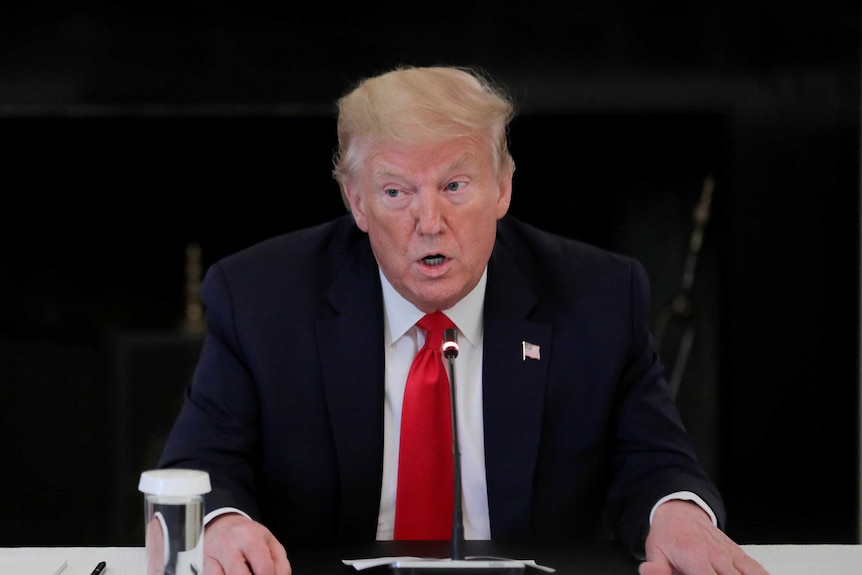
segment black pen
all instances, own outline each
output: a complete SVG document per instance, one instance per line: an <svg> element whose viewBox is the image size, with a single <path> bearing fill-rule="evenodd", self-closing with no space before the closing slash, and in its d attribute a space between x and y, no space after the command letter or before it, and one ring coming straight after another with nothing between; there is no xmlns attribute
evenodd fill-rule
<svg viewBox="0 0 862 575"><path fill-rule="evenodd" d="M100 561L95 567L91 573L91 575L101 575L104 571L106 567L106 562L104 561Z"/></svg>

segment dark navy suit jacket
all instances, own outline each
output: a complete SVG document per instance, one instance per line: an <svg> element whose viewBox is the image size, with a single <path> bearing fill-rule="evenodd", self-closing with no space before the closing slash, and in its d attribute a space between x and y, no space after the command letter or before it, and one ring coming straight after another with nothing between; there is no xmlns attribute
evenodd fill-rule
<svg viewBox="0 0 862 575"><path fill-rule="evenodd" d="M375 539L382 480L384 399L383 305L378 269L367 238L348 214L330 223L270 239L224 259L208 268L201 292L209 331L183 407L167 442L159 465L208 469L214 489L206 500L207 510L233 505L267 525L281 542L367 542ZM694 491L710 505L723 525L724 509L718 492L702 471L667 388L662 365L651 345L648 280L642 266L632 259L549 234L507 216L498 223L497 241L489 263L484 312L483 402L486 469L492 539L503 541L556 540L582 541L613 533L636 555L641 551L651 508L665 494L680 490ZM540 359L522 358L522 341L539 346Z"/></svg>

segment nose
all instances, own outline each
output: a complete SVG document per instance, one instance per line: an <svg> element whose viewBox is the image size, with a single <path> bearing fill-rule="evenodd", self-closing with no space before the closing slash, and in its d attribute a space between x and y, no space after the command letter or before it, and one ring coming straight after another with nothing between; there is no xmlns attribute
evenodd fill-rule
<svg viewBox="0 0 862 575"><path fill-rule="evenodd" d="M445 201L436 190L423 190L416 195L413 204L416 223L416 231L421 234L427 235L431 235L440 233L446 229L444 213L445 207Z"/></svg>

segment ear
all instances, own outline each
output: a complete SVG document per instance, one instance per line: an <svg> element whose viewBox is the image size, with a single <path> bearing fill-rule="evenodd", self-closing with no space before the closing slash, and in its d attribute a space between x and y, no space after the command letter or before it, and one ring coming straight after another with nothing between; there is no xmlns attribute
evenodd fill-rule
<svg viewBox="0 0 862 575"><path fill-rule="evenodd" d="M365 212L365 208L360 191L352 184L344 183L342 188L344 195L347 200L351 212L358 227L364 232L368 232L367 219Z"/></svg>
<svg viewBox="0 0 862 575"><path fill-rule="evenodd" d="M496 215L497 219L501 218L507 213L510 206L511 200L513 181L513 173L511 169L503 169L498 184L498 189L496 205Z"/></svg>

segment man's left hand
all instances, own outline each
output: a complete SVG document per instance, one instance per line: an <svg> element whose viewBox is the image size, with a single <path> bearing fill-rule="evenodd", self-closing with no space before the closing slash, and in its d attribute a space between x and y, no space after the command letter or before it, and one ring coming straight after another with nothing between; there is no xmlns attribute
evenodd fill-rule
<svg viewBox="0 0 862 575"><path fill-rule="evenodd" d="M674 574L689 575L715 574L720 575L769 575L765 568L712 523L706 512L689 501L673 500L661 504L655 511L649 533L645 543L646 559L639 567L639 575L670 575Z"/></svg>

